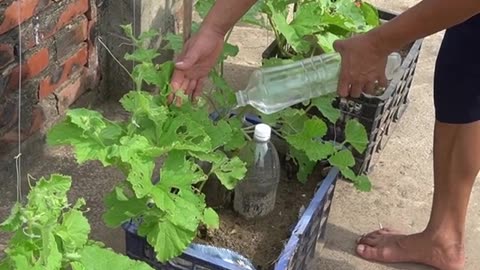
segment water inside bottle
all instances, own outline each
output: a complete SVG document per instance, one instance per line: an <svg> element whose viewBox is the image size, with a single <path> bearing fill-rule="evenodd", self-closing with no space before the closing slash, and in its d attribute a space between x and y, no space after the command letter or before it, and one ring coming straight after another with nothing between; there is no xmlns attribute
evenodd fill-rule
<svg viewBox="0 0 480 270"><path fill-rule="evenodd" d="M259 69L253 72L246 88L236 93L237 105L234 109L249 105L266 114L274 113L291 106L311 99L336 92L337 88L340 69L341 57L338 53L329 53L309 58L289 64ZM387 79L391 79L400 65L402 60L398 53L392 53L388 58L386 69L386 74Z"/></svg>

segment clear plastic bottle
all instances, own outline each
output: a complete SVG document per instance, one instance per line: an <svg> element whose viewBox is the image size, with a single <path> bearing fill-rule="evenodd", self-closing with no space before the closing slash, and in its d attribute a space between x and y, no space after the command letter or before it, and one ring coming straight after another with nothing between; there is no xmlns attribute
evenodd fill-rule
<svg viewBox="0 0 480 270"><path fill-rule="evenodd" d="M308 100L317 97L335 92L337 89L341 58L339 53L334 52L316 56L298 61L288 64L277 66L258 69L252 73L247 88L244 90L236 92L237 106L236 108L250 105L259 111L265 114L271 114L291 106ZM398 53L391 53L388 58L385 75L390 80L401 65L402 59Z"/></svg>
<svg viewBox="0 0 480 270"><path fill-rule="evenodd" d="M280 164L278 154L274 145L270 142L271 134L271 127L265 124L259 124L255 126L254 140L247 144L240 152L240 157L247 162L247 173L245 177L236 187L234 191L234 210L247 219L262 217L270 213L274 208L276 200L277 189L280 177Z"/></svg>

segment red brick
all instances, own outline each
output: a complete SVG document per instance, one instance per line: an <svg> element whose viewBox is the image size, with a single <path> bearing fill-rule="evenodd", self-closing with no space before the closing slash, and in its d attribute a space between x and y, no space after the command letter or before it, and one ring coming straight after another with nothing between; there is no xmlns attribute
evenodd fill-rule
<svg viewBox="0 0 480 270"><path fill-rule="evenodd" d="M59 32L55 36L55 41L56 55L62 57L70 54L72 49L76 47L83 42L87 40L88 36L88 22L85 16L81 16L71 24L65 27Z"/></svg>
<svg viewBox="0 0 480 270"><path fill-rule="evenodd" d="M49 6L42 14L27 22L23 28L23 39L24 49L30 49L42 43L53 36L63 28L70 24L79 16L85 13L88 9L88 0L64 0ZM16 34L11 37L14 41L14 43L18 43L18 38Z"/></svg>
<svg viewBox="0 0 480 270"><path fill-rule="evenodd" d="M4 34L18 25L19 21L22 23L37 14L39 10L46 6L51 2L48 0L23 0L19 1L14 1L7 7L4 10L0 9L4 16L3 20L0 24L0 34Z"/></svg>
<svg viewBox="0 0 480 270"><path fill-rule="evenodd" d="M48 67L49 63L50 54L48 48L42 48L31 55L27 56L22 66L22 81L28 80L36 76ZM12 71L10 75L7 91L11 91L16 88L18 88L19 76L20 71L20 67L17 65Z"/></svg>
<svg viewBox="0 0 480 270"><path fill-rule="evenodd" d="M0 44L0 69L4 68L6 66L11 63L15 60L14 54L14 50L12 45L10 44Z"/></svg>
<svg viewBox="0 0 480 270"><path fill-rule="evenodd" d="M62 63L57 69L53 70L52 74L48 76L40 82L39 99L42 99L46 97L50 94L56 89L64 82L70 78L72 74L80 67L86 66L88 55L87 46L84 45L73 55Z"/></svg>
<svg viewBox="0 0 480 270"><path fill-rule="evenodd" d="M85 75L85 69L80 71L79 76L75 76L71 79L63 84L56 92L57 97L58 101L57 107L60 114L64 114L67 109L86 91L85 78L84 73Z"/></svg>
<svg viewBox="0 0 480 270"><path fill-rule="evenodd" d="M57 22L57 24L55 28L57 30L64 26L68 24L76 17L87 12L89 8L89 1L87 0L75 0L67 6L65 10L63 10Z"/></svg>

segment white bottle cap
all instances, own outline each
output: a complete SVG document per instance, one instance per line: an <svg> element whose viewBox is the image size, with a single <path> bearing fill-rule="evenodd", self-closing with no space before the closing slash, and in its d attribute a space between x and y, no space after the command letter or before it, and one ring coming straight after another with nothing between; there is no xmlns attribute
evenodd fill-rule
<svg viewBox="0 0 480 270"><path fill-rule="evenodd" d="M269 125L263 124L258 124L255 126L254 137L255 140L264 142L270 140L271 134L271 128Z"/></svg>

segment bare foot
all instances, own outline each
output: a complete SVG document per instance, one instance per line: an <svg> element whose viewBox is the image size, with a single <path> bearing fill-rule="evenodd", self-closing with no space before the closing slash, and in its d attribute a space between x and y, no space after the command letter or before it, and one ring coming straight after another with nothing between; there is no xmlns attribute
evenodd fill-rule
<svg viewBox="0 0 480 270"><path fill-rule="evenodd" d="M360 238L357 242L357 251L358 255L367 260L387 263L418 263L431 266L441 270L461 270L464 266L464 255L463 246L455 243L439 240L424 233L409 235L405 235L390 229L382 229L368 234Z"/></svg>

